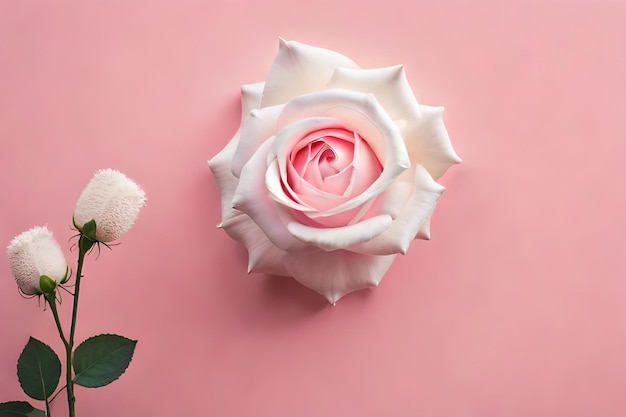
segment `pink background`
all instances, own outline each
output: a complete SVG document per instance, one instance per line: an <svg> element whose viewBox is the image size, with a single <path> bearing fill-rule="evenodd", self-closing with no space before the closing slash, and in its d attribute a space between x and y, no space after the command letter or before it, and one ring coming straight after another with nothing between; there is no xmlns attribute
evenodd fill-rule
<svg viewBox="0 0 626 417"><path fill-rule="evenodd" d="M74 264L77 254L67 251L73 207L80 192L95 170L112 166L141 183L150 199L136 225L113 250L87 260L77 339L112 331L139 340L135 357L125 376L103 389L77 389L79 416L486 416L626 416L626 244L626 186L624 182L626 71L626 3L618 1L430 1L226 1L20 1L0 0L0 244L34 225L48 224ZM452 168L441 182L447 187L434 217L431 242L415 241L407 255L397 259L379 288L350 295L331 308L324 299L291 280L247 275L244 250L214 225L219 221L219 197L206 163L229 139L239 124L239 84L263 80L276 51L279 36L341 51L366 68L402 63L420 102L446 106L445 121L463 164ZM30 334L61 350L49 313L18 294L5 257L0 256L0 401L25 399L15 376L15 363ZM62 395L53 403L53 415L63 416L65 404Z"/></svg>

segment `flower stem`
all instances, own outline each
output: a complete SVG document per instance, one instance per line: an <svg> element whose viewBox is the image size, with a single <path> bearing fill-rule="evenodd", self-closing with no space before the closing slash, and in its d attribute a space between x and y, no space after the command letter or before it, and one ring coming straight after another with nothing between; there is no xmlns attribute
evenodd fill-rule
<svg viewBox="0 0 626 417"><path fill-rule="evenodd" d="M59 335L63 343L66 350L68 346L68 342L65 336L61 325L56 303L56 293L52 293L46 294L46 298L51 308Z"/></svg>
<svg viewBox="0 0 626 417"><path fill-rule="evenodd" d="M68 351L69 345L65 336L61 325L56 302L56 292L51 293L44 295L50 306L59 335L63 343L66 352ZM50 409L50 404L54 397L49 401L47 397L45 400L46 416L50 417L51 414Z"/></svg>
<svg viewBox="0 0 626 417"><path fill-rule="evenodd" d="M66 347L66 385L69 413L69 417L75 417L75 400L73 374L73 369L72 358L76 325L81 278L82 278L82 270L85 256L88 251L93 246L94 242L87 238L81 233L78 246L79 250L77 265L76 277L71 323L69 335Z"/></svg>

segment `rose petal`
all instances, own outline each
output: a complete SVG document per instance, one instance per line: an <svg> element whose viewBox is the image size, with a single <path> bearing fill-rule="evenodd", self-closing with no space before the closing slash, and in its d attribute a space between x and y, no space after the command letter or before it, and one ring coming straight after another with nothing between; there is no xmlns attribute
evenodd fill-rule
<svg viewBox="0 0 626 417"><path fill-rule="evenodd" d="M292 222L287 225L288 230L297 238L302 241L316 246L326 251L331 251L345 248L365 242L369 241L382 233L390 227L393 221L391 217L387 215L379 215L349 226L330 228L322 228L312 227L296 222Z"/></svg>
<svg viewBox="0 0 626 417"><path fill-rule="evenodd" d="M378 204L375 211L375 215L382 214L387 214L395 220L400 214L406 201L411 194L413 189L413 183L411 182L396 180L393 184L382 193L378 198ZM413 170L410 169L411 177L413 177ZM402 174L404 176L406 172Z"/></svg>
<svg viewBox="0 0 626 417"><path fill-rule="evenodd" d="M383 197L389 200L380 204L384 206L398 205L403 207L400 213L387 230L371 240L348 248L349 250L368 255L387 255L397 253L405 254L408 250L410 243L429 221L439 197L445 188L434 181L426 169L419 165L415 167L413 189L408 200L399 193L390 193ZM401 182L399 186L404 186ZM429 228L424 230L429 232Z"/></svg>
<svg viewBox="0 0 626 417"><path fill-rule="evenodd" d="M288 253L277 248L270 242L265 234L246 214L231 219L223 224L224 230L234 239L244 244L248 252L249 257L248 262L248 272L262 273L285 276L289 275L283 265L283 260Z"/></svg>
<svg viewBox="0 0 626 417"><path fill-rule="evenodd" d="M250 158L264 142L275 134L276 128L276 121L279 115L282 110L283 106L275 106L262 109L252 110L241 125L239 143L237 149L233 156L231 167L233 175L240 177L243 166L247 163Z"/></svg>
<svg viewBox="0 0 626 417"><path fill-rule="evenodd" d="M359 68L357 64L347 57L334 51L308 45L293 41L286 41L281 38L279 42L279 49L266 80L261 107L271 106L284 103L297 96L319 90L325 87L337 67Z"/></svg>
<svg viewBox="0 0 626 417"><path fill-rule="evenodd" d="M284 259L285 268L289 274L302 284L326 297L329 302L333 304L348 293L370 287L377 286L394 260L395 255L385 256L368 256L346 251L334 251L332 252L292 253Z"/></svg>
<svg viewBox="0 0 626 417"><path fill-rule="evenodd" d="M328 84L329 89L337 88L353 90L365 93L373 93L393 121L406 119L413 120L418 119L420 114L419 106L408 82L403 65L374 69L363 69L337 68Z"/></svg>
<svg viewBox="0 0 626 417"><path fill-rule="evenodd" d="M436 107L421 105L421 116L417 123L409 124L405 130L405 140L410 159L412 163L416 163L424 166L435 180L441 177L447 170L451 166L462 161L455 152L453 148L445 126L443 122L443 107Z"/></svg>
<svg viewBox="0 0 626 417"><path fill-rule="evenodd" d="M381 172L380 164L367 144L360 143L361 139L356 140L354 132L349 138L356 143L349 146L354 149L351 155L339 155L338 159L346 159L336 163L336 169L341 168L349 157L353 159L352 163L342 171L333 176L322 178L317 166L309 168L310 175L306 173L303 179L293 166L291 160L293 152L301 153L303 146L297 143L306 139L307 133L314 132L331 132L337 130L339 122L331 118L309 118L293 124L283 129L275 140L276 156L272 154L269 158L274 158L266 174L266 185L275 200L297 211L308 213L318 218L320 212L324 212L334 208L349 200L355 194L363 192L374 182ZM333 138L327 138L326 143L330 144L334 151L341 153L344 146L333 142ZM345 145L346 141L335 140ZM301 161L298 165L305 166ZM273 165L279 165L277 170ZM316 134L311 137L317 138ZM319 175L317 179L314 174Z"/></svg>
<svg viewBox="0 0 626 417"><path fill-rule="evenodd" d="M298 220L313 226L338 227L349 225L358 221L367 210L375 198L371 200L362 206L336 214L332 216L321 217L316 209L308 205L299 198L301 192L295 197L296 201L289 198L285 193L285 189L281 180L277 161L273 160L267 170L265 179L266 179L265 185L271 196L278 202L287 207L293 208L298 215ZM308 200L311 201L312 196L317 196L319 205L332 203L334 200L338 205L341 201L341 198L335 195L318 191L316 192L303 181L300 185L304 188L304 192L310 192Z"/></svg>
<svg viewBox="0 0 626 417"><path fill-rule="evenodd" d="M265 82L259 82L259 83L243 85L241 88L241 101L242 107L241 124L253 109L260 109L261 101Z"/></svg>
<svg viewBox="0 0 626 417"><path fill-rule="evenodd" d="M355 148L355 133L343 129L336 128L322 130L313 132L303 138L286 156L288 182L297 193L302 180L319 189L335 195L345 195L351 178L352 165L359 156Z"/></svg>
<svg viewBox="0 0 626 417"><path fill-rule="evenodd" d="M336 119L323 117L314 117L312 118L305 118L285 127L278 132L273 142L273 145L268 157L277 166L277 170L273 169L267 170L266 174L266 187L274 199L284 205L298 211L312 213L318 210L304 203L286 181L281 181L288 179L288 156L299 140L307 134L313 131L336 128L341 126L340 122Z"/></svg>
<svg viewBox="0 0 626 417"><path fill-rule="evenodd" d="M333 207L350 197L354 179L358 174L352 165L340 173L332 177L328 177L323 181L318 179L312 184L307 181L300 181L300 187L294 190L298 195L306 204L319 210L325 210Z"/></svg>
<svg viewBox="0 0 626 417"><path fill-rule="evenodd" d="M430 232L430 218L425 221L415 237L417 239L430 240L431 237Z"/></svg>
<svg viewBox="0 0 626 417"><path fill-rule="evenodd" d="M307 205L298 197L297 193L290 190L289 194L285 193L285 189L283 185L277 160L273 159L265 173L265 187L275 201L280 203L299 212L315 211L315 209ZM285 187L289 188L287 183Z"/></svg>
<svg viewBox="0 0 626 417"><path fill-rule="evenodd" d="M233 207L247 214L263 231L271 242L280 249L287 250L301 249L306 245L294 237L287 229L286 224L295 220L286 210L280 211L281 206L276 204L271 198L265 185L265 172L267 168L268 154L274 139L269 139L261 145L257 151L242 169L240 180L232 200Z"/></svg>
<svg viewBox="0 0 626 417"><path fill-rule="evenodd" d="M238 178L233 175L231 171L231 162L239 141L239 131L235 135L221 151L211 159L208 163L221 196L221 209L222 219L219 227L226 221L231 218L241 214L238 210L233 210L232 205L232 200L239 182Z"/></svg>
<svg viewBox="0 0 626 417"><path fill-rule="evenodd" d="M358 207L382 192L404 171L411 166L403 139L398 129L380 106L373 95L345 90L327 90L298 97L287 104L280 115L278 123L279 130L275 139L275 146L271 158L276 157L280 167L281 178L286 178L286 162L284 157L293 146L295 141L311 130L326 127L332 127L332 118L342 127L357 132L367 142L383 165L383 170L378 178L361 194L331 209L307 214L312 217L333 215ZM280 190L276 190L275 199L285 204L292 199ZM367 170L367 165L361 168Z"/></svg>

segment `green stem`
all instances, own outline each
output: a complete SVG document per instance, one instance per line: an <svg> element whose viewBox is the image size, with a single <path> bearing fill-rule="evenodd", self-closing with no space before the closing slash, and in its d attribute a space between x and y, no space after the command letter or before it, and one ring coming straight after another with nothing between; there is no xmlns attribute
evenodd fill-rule
<svg viewBox="0 0 626 417"><path fill-rule="evenodd" d="M56 303L56 293L54 292L52 293L46 294L46 298L51 308L57 329L60 337L63 343L66 350L68 346L68 342L65 336L61 325Z"/></svg>
<svg viewBox="0 0 626 417"><path fill-rule="evenodd" d="M69 345L65 336L61 325L56 302L56 293L52 292L45 296L50 306L59 335L63 343L64 347L67 353ZM51 414L50 409L50 402L46 397L45 401L46 411L46 416L50 417Z"/></svg>
<svg viewBox="0 0 626 417"><path fill-rule="evenodd" d="M76 323L80 290L80 286L82 275L82 271L85 255L93 245L95 243L81 234L79 240L78 246L79 250L77 265L76 277L71 323L68 341L66 347L66 384L69 413L69 417L75 417L75 400L73 374L72 354L73 352Z"/></svg>

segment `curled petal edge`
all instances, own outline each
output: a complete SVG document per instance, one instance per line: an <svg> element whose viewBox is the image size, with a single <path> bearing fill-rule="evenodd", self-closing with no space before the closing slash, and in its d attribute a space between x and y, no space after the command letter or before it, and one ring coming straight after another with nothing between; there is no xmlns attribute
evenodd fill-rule
<svg viewBox="0 0 626 417"><path fill-rule="evenodd" d="M276 132L276 121L282 110L285 105L279 105L251 111L244 120L239 130L239 138L237 147L232 157L231 168L232 174L236 177L240 178L243 167L263 143L269 138L274 136Z"/></svg>
<svg viewBox="0 0 626 417"><path fill-rule="evenodd" d="M287 229L286 224L295 220L291 214L275 202L269 195L265 186L265 172L267 168L267 157L274 138L270 138L263 144L242 169L239 183L232 200L232 207L247 214L260 228L274 245L280 249L290 251L303 248L305 244L294 237Z"/></svg>
<svg viewBox="0 0 626 417"><path fill-rule="evenodd" d="M223 224L223 228L230 237L243 244L246 248L248 252L248 273L263 273L273 275L285 276L289 275L283 265L283 260L288 253L278 248L271 243L263 231L246 215L242 213L241 215L230 219Z"/></svg>
<svg viewBox="0 0 626 417"><path fill-rule="evenodd" d="M368 69L337 68L328 84L328 89L339 88L374 94L393 121L404 120L415 120L420 118L420 107L407 79L403 64L388 67Z"/></svg>
<svg viewBox="0 0 626 417"><path fill-rule="evenodd" d="M337 52L327 49L309 45L294 41L289 41L279 38L279 49L267 77L263 94L262 107L270 106L284 103L297 96L323 89L331 78L336 67L358 68L357 64L349 58Z"/></svg>
<svg viewBox="0 0 626 417"><path fill-rule="evenodd" d="M320 248L326 251L331 251L338 250L369 241L382 233L390 227L393 221L391 217L387 215L379 215L352 225L342 227L330 228L320 228L307 226L297 222L292 222L287 225L289 231L293 236L302 241Z"/></svg>
<svg viewBox="0 0 626 417"><path fill-rule="evenodd" d="M231 173L231 161L237 147L239 138L239 132L237 132L224 148L208 162L209 167L213 175L214 180L220 193L221 199L221 220L217 227L220 227L231 218L235 217L242 212L233 209L232 204L232 200L239 182L238 178Z"/></svg>
<svg viewBox="0 0 626 417"><path fill-rule="evenodd" d="M430 237L429 221L438 200L445 188L434 181L426 169L421 166L415 167L413 189L401 212L386 231L369 241L352 246L346 249L362 254L373 255L406 254L412 241L421 234Z"/></svg>
<svg viewBox="0 0 626 417"><path fill-rule="evenodd" d="M444 108L422 105L420 105L421 116L417 122L410 124L404 129L405 133L405 142L412 163L423 165L428 171L434 180L440 179L451 166L462 162L461 158L456 154L443 121Z"/></svg>
<svg viewBox="0 0 626 417"><path fill-rule="evenodd" d="M395 255L383 256L368 256L342 250L329 252L297 253L291 254L284 259L285 268L290 275L300 283L324 296L330 304L335 304L339 299L352 292L366 288L377 287L394 260Z"/></svg>
<svg viewBox="0 0 626 417"><path fill-rule="evenodd" d="M258 83L242 85L241 88L241 107L242 105L241 124L244 120L253 110L260 108L261 104L263 91L265 82L260 82Z"/></svg>

